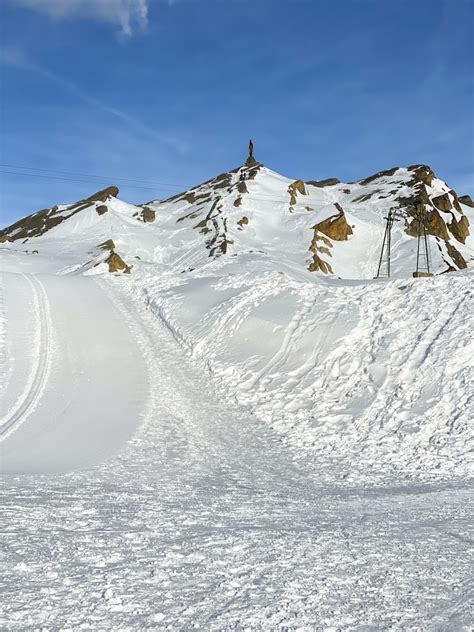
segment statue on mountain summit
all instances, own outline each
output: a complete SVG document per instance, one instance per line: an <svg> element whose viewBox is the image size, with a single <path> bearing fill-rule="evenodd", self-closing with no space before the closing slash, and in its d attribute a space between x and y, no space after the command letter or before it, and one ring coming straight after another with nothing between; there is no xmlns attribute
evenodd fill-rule
<svg viewBox="0 0 474 632"><path fill-rule="evenodd" d="M249 141L249 158L252 159L253 159L253 154L254 146L251 138Z"/></svg>

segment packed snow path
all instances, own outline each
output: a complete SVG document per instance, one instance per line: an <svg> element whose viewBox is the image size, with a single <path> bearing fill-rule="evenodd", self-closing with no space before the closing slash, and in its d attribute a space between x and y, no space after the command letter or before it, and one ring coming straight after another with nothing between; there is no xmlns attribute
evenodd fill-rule
<svg viewBox="0 0 474 632"><path fill-rule="evenodd" d="M0 441L4 439L15 431L28 416L39 400L45 387L49 372L52 342L51 319L48 301L43 285L35 275L20 275L27 283L31 292L34 307L33 311L34 319L31 323L31 328L36 330L31 335L33 339L33 352L30 358L25 348L18 349L14 357L24 361L31 360L31 369L22 393L0 421ZM10 323L18 325L21 321L25 322L28 312L24 307L19 312L17 301L12 301L17 310L15 316L9 318ZM13 351L12 347L19 340L26 340L25 336L13 335L9 351ZM24 382L21 374L16 378L17 386ZM20 369L26 368L19 361ZM19 283L14 283L15 291ZM5 389L6 374L3 380ZM10 278L17 280L17 275ZM21 373L17 369L15 373Z"/></svg>
<svg viewBox="0 0 474 632"><path fill-rule="evenodd" d="M125 294L115 281L74 280L68 297L60 280L41 278L51 312L53 339L60 331L71 336L75 325L74 364L87 361L77 351L96 339L99 356L112 340L120 350L130 382L113 381L111 373L99 368L92 374L98 385L110 384L108 403L119 416L125 400L126 413L135 425L143 413L142 428L118 455L85 472L5 476L2 481L3 511L0 587L4 606L0 614L0 627L10 630L45 629L141 630L145 629L262 630L468 630L472 622L469 597L471 571L469 490L460 486L357 489L346 484L339 472L331 472L332 485L327 474L252 417L217 396L207 378L184 354L169 329ZM39 408L51 394L65 388L69 406L75 406L71 393L82 384L80 371L67 371L66 354L60 356L53 342L50 368L39 368L41 376L49 371L46 388L39 388L37 379L30 380L39 400L24 422L2 442L7 447L30 429L38 441L50 422ZM114 422L112 413L90 419L94 408L85 388L78 394L85 434L93 432L96 423ZM82 302L81 324L58 318L62 308L69 314ZM4 312L9 313L9 282L28 285L27 280L5 278ZM49 336L43 325L31 352ZM113 424L107 437L118 447ZM90 333L103 320L100 334ZM141 398L145 409L133 408ZM9 320L2 335L8 339ZM53 373L58 362L63 370Z"/></svg>
<svg viewBox="0 0 474 632"><path fill-rule="evenodd" d="M0 413L0 442L1 468L3 472L45 471L50 472L65 471L98 463L118 450L139 426L143 400L146 396L146 375L141 353L112 303L92 278L5 273L0 277L3 288L3 308L6 320L4 357L0 371L3 385Z"/></svg>

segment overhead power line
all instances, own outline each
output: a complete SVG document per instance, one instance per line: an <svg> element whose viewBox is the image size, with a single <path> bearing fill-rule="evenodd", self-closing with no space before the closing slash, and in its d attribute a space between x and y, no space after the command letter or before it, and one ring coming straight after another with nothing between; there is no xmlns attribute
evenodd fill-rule
<svg viewBox="0 0 474 632"><path fill-rule="evenodd" d="M76 172L56 170L4 163L0 163L0 167L4 168L25 170L32 171L38 171L47 173L64 175L69 176L77 176L87 178L93 178L103 180L112 181L131 182L135 183L161 187L169 187L181 190L182 187L190 187L193 185L183 184L177 185L179 184L164 183L155 181L134 179L132 178L111 176L107 175L91 174Z"/></svg>
<svg viewBox="0 0 474 632"><path fill-rule="evenodd" d="M0 167L9 167L9 171L0 168L0 173L8 175L46 179L60 180L67 182L78 182L87 184L108 185L112 182L120 187L151 191L158 193L161 191L167 195L171 193L173 195L186 192L188 185L166 185L163 183L153 183L150 181L142 181L129 179L130 182L145 182L156 186L143 186L136 184L129 184L122 179L105 176L88 175L72 172L64 172L37 168L16 166L15 168L22 169L41 171L51 175L46 175L35 173L24 173L10 170L14 166L4 163L0 163ZM289 204L289 198L269 195L263 196L258 194L251 194L252 200L259 200L269 202ZM318 210L333 207L335 203L331 203L317 206ZM79 176L78 178L67 175L52 175L54 174L69 174L72 176ZM195 185L191 190L197 189L200 185ZM307 200L308 205L312 204L310 200ZM306 201L301 199L302 204Z"/></svg>
<svg viewBox="0 0 474 632"><path fill-rule="evenodd" d="M48 175L28 173L23 173L11 171L7 171L0 169L0 173L11 175L47 179L61 180L68 182L80 182L90 184L110 184L110 180L96 180L72 178L61 176ZM146 187L124 183L123 186L126 187L145 190L152 191L165 190L174 194L175 190L158 189L158 187Z"/></svg>

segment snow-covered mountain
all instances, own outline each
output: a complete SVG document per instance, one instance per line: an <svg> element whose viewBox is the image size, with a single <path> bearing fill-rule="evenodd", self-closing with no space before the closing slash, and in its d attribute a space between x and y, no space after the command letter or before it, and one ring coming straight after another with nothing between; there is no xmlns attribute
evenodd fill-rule
<svg viewBox="0 0 474 632"><path fill-rule="evenodd" d="M110 187L74 204L42 210L0 231L0 241L10 250L37 254L36 269L42 270L42 259L46 258L48 267L55 259L58 272L100 272L104 270L129 272L139 261L159 266L161 270L185 272L206 267L223 257L236 257L264 261L270 270L286 265L301 272L319 272L345 278L373 278L377 271L388 210L397 209L392 235L392 276L409 277L415 269L418 228L416 216L418 205L423 205L431 257L431 269L435 273L464 269L473 259L473 240L469 218L474 216L474 206L469 196L460 197L427 166L421 165L386 170L354 183L344 184L335 179L305 182L281 176L250 157L244 165L164 201L154 201L137 206L118 200L118 188Z"/></svg>
<svg viewBox="0 0 474 632"><path fill-rule="evenodd" d="M390 169L354 183L344 184L335 179L306 182L281 176L250 157L242 166L166 200L134 205L119 200L117 187L108 188L74 204L42 210L1 231L0 259L4 268L13 272L46 273L69 277L128 273L129 286L159 319L166 323L181 346L213 374L222 393L250 410L296 446L308 448L317 444L321 454L338 455L343 461L361 450L376 469L383 462L407 468L438 461L432 447L435 435L450 444L450 456L443 459L442 469L464 471L465 438L470 410L463 385L468 378L464 361L466 344L470 341L468 268L474 257L474 207L469 197L460 197L425 165ZM418 205L424 209L434 278L428 282L411 279L416 263ZM392 233L392 283L375 279L388 210L398 210ZM445 424L462 405L456 434ZM420 448L420 428L430 440ZM432 405L434 375L437 405ZM417 359L425 346L431 353ZM403 450L395 449L403 436ZM382 448L380 427L385 437Z"/></svg>
<svg viewBox="0 0 474 632"><path fill-rule="evenodd" d="M470 477L474 442L473 245L474 210L470 198L460 197L425 166L391 169L350 185L333 180L307 182L283 177L251 159L244 165L170 199L135 206L119 200L117 187L110 187L76 203L42 210L0 231L0 466L4 523L0 527L4 555L0 564L0 591L7 597L0 613L0 629L48 629L363 630L469 630L473 621L469 591L472 563L467 553L472 530ZM424 205L434 277L413 279L418 239L415 212ZM392 278L375 278L388 210L398 209L392 233Z"/></svg>

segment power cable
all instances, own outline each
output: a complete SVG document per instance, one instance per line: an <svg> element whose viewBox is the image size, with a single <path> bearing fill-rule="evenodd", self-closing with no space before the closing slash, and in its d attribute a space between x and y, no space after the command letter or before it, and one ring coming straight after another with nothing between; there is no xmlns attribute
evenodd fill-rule
<svg viewBox="0 0 474 632"><path fill-rule="evenodd" d="M59 180L67 182L79 182L89 184L96 184L101 185L110 183L113 178L108 178L104 175L102 180L94 180L82 178L72 178L63 176L47 175L32 173L23 173L12 171L7 171L0 169L0 173L7 175L11 175L47 179ZM149 187L129 184L124 181L123 187L157 192L162 191L168 193L178 194L182 192L186 193L186 188L183 192L183 188L187 185L180 186L177 190L167 188L163 185L158 185L155 187ZM250 199L278 203L288 204L289 199L277 196L252 194ZM329 203L322 206L318 205L318 210L326 208L333 207L335 203ZM64 172L42 169L38 169L50 173L68 173L75 175L73 172ZM194 190L202 185L197 185L190 190ZM99 176L91 176L88 178L102 178ZM122 186L122 182L116 182L118 186ZM25 166L24 169L34 169ZM308 205L315 202L308 201ZM1 167L6 165L0 164ZM179 186L177 185L168 185L171 186Z"/></svg>
<svg viewBox="0 0 474 632"><path fill-rule="evenodd" d="M16 165L5 163L0 163L0 168L19 169L33 171L39 171L47 173L90 178L95 178L103 180L113 181L132 182L142 184L148 184L153 186L166 187L170 187L182 190L182 187L191 187L191 185L182 185L145 180L135 179L131 178L110 176L106 175L90 174L68 171L54 170L42 168L38 168L21 165Z"/></svg>
<svg viewBox="0 0 474 632"><path fill-rule="evenodd" d="M109 182L111 181L99 180L90 180L74 178L67 178L63 176L59 176L36 174L22 173L10 171L7 171L0 169L0 173L11 175L29 177L34 177L38 178L60 180L68 182L80 182L90 184L103 184ZM124 183L123 186L126 187L145 190L154 191L160 190L157 187L146 187L135 185L128 184ZM161 189L161 190L174 193L174 191L165 189Z"/></svg>

